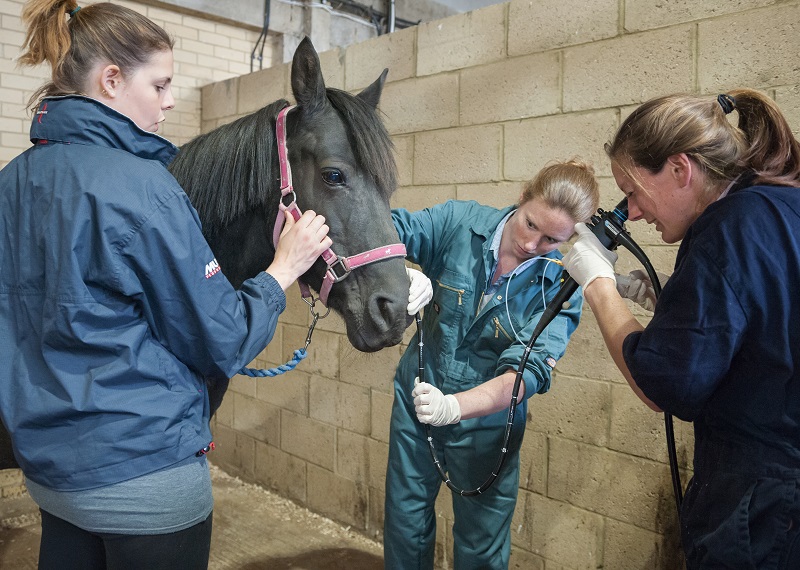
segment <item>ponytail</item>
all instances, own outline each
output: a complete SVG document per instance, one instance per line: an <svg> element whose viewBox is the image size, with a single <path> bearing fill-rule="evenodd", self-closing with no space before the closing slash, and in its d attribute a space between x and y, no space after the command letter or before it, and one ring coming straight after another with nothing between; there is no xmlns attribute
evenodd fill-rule
<svg viewBox="0 0 800 570"><path fill-rule="evenodd" d="M92 68L99 62L117 65L124 75L133 73L156 53L171 50L174 42L163 29L141 14L120 5L103 2L80 8L75 0L28 0L22 12L22 20L27 29L23 48L24 52L19 59L20 64L35 66L47 61L52 71L51 81L36 91L29 101L30 107L36 107L41 97L84 93L88 92L86 82L91 75Z"/></svg>
<svg viewBox="0 0 800 570"><path fill-rule="evenodd" d="M756 173L756 182L769 185L790 186L800 186L800 144L794 136L783 114L772 100L757 91L749 89L740 89L729 92L734 101L739 116L738 127L744 134L748 147L739 159L741 166Z"/></svg>

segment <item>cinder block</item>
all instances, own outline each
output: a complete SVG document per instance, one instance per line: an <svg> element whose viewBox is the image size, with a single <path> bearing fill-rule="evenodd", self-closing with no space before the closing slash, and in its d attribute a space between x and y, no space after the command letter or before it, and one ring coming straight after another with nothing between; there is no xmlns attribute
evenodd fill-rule
<svg viewBox="0 0 800 570"><path fill-rule="evenodd" d="M345 90L345 68L344 61L345 55L342 50L336 48L319 53L320 63L323 76L326 87Z"/></svg>
<svg viewBox="0 0 800 570"><path fill-rule="evenodd" d="M254 478L257 483L295 501L306 502L306 462L273 446L259 442L255 442Z"/></svg>
<svg viewBox="0 0 800 570"><path fill-rule="evenodd" d="M607 447L624 453L647 458L663 463L668 461L664 414L654 412L643 403L627 384L612 386L613 404L611 418L610 438ZM691 468L694 448L694 432L692 424L673 417L673 423L677 457L681 468Z"/></svg>
<svg viewBox="0 0 800 570"><path fill-rule="evenodd" d="M309 390L309 416L314 419L364 435L368 434L370 430L370 417L369 410L370 398L369 389L324 378L315 376L311 378Z"/></svg>
<svg viewBox="0 0 800 570"><path fill-rule="evenodd" d="M545 570L545 560L523 549L512 547L508 567L511 570Z"/></svg>
<svg viewBox="0 0 800 570"><path fill-rule="evenodd" d="M236 393L253 398L256 396L256 384L257 380L255 378L244 375L237 374L232 378L230 380L228 391L232 393Z"/></svg>
<svg viewBox="0 0 800 570"><path fill-rule="evenodd" d="M608 441L609 421L611 409L611 386L606 382L566 375L559 372L554 372L551 389L548 393L535 395L528 400L531 429L581 442L604 446Z"/></svg>
<svg viewBox="0 0 800 570"><path fill-rule="evenodd" d="M315 330L323 330L338 333L342 335L346 335L346 325L342 317L337 313L331 311L327 316L318 320ZM325 314L325 310L319 304L314 310L321 310L323 315ZM338 249L335 242L334 245L334 252ZM347 344L346 339L343 339L343 344Z"/></svg>
<svg viewBox="0 0 800 570"><path fill-rule="evenodd" d="M644 33L629 35L564 50L563 107L564 112L612 107L645 101L655 96L669 92L692 91L694 87L694 28L690 26L680 26Z"/></svg>
<svg viewBox="0 0 800 570"><path fill-rule="evenodd" d="M604 521L603 517L564 502L531 493L529 507L532 512L532 545L531 552L546 559L548 569L552 560L568 568L602 568Z"/></svg>
<svg viewBox="0 0 800 570"><path fill-rule="evenodd" d="M355 44L348 46L344 53L345 69L345 85L347 90L361 90L374 82L380 75L384 69L388 69L387 81L394 82L413 77L415 70L415 42L418 26L413 26L406 29L387 34Z"/></svg>
<svg viewBox="0 0 800 570"><path fill-rule="evenodd" d="M307 468L308 492L308 507L336 521L364 530L366 526L368 507L368 491L367 487L339 476L328 470L309 464Z"/></svg>
<svg viewBox="0 0 800 570"><path fill-rule="evenodd" d="M387 130L393 135L458 126L458 76L454 74L441 74L435 76L410 79L385 85L380 107Z"/></svg>
<svg viewBox="0 0 800 570"><path fill-rule="evenodd" d="M609 518L606 522L606 536L604 552L604 567L619 570L639 570L643 568L655 570L673 570L685 568L685 561L681 549L679 532L677 523L664 534L655 533Z"/></svg>
<svg viewBox="0 0 800 570"><path fill-rule="evenodd" d="M238 79L231 79L226 81L209 85L202 88L202 100L203 120L208 121L237 114L236 103L238 95Z"/></svg>
<svg viewBox="0 0 800 570"><path fill-rule="evenodd" d="M334 466L335 440L335 428L313 419L284 410L281 415L281 449L296 456L329 470L333 470Z"/></svg>
<svg viewBox="0 0 800 570"><path fill-rule="evenodd" d="M593 42L618 35L618 0L595 0L589 3L582 0L514 0L509 4L508 27L508 52L510 56L546 51L565 46Z"/></svg>
<svg viewBox="0 0 800 570"><path fill-rule="evenodd" d="M555 474L548 479L548 496L599 515L608 516L656 532L664 525L663 513L674 508L669 470L667 465L560 438L550 438L549 472Z"/></svg>
<svg viewBox="0 0 800 570"><path fill-rule="evenodd" d="M518 495L510 529L512 550L521 550L530 551L532 547L531 540L533 532L532 526L533 522L533 510L530 505L532 501L531 494L527 489L520 488Z"/></svg>
<svg viewBox="0 0 800 570"><path fill-rule="evenodd" d="M444 185L440 186L412 186L399 188L392 198L391 202L392 208L404 208L410 211L418 211L456 198L456 186L450 185ZM409 327L405 332L413 334L413 328Z"/></svg>
<svg viewBox="0 0 800 570"><path fill-rule="evenodd" d="M228 473L235 476L242 476L251 480L253 475L255 451L253 438L245 435L233 429L218 425L213 438L217 449L207 457L214 464L219 466Z"/></svg>
<svg viewBox="0 0 800 570"><path fill-rule="evenodd" d="M788 86L775 89L774 94L774 99L780 108L790 126L795 137L800 137L800 88L797 86Z"/></svg>
<svg viewBox="0 0 800 570"><path fill-rule="evenodd" d="M505 124L504 159L504 178L514 180L528 180L550 161L563 160L579 157L593 165L598 176L611 176L610 167L602 145L614 135L618 125L616 112L612 109L585 113L575 113L537 118Z"/></svg>
<svg viewBox="0 0 800 570"><path fill-rule="evenodd" d="M482 9L418 25L417 37L417 76L430 75L446 71L484 64L502 59L505 55L506 17L507 6L502 3Z"/></svg>
<svg viewBox="0 0 800 570"><path fill-rule="evenodd" d="M388 445L346 430L337 430L337 461L336 474L355 482L368 485L373 488L383 489L385 485L385 476L388 457Z"/></svg>
<svg viewBox="0 0 800 570"><path fill-rule="evenodd" d="M800 78L800 69L796 64L796 55L800 49L800 38L796 32L800 18L800 5L792 3L698 23L697 62L698 85L701 93L715 93L738 87L765 88L797 83Z"/></svg>
<svg viewBox="0 0 800 570"><path fill-rule="evenodd" d="M296 369L275 377L258 378L256 384L256 397L260 400L281 408L287 409L302 415L308 415L309 388L310 376L304 372Z"/></svg>
<svg viewBox="0 0 800 570"><path fill-rule="evenodd" d="M311 322L312 317L309 306L302 296L297 282L295 282L285 291L286 299L286 308L280 317L281 322L293 325L298 325L307 329ZM314 310L320 310L319 305Z"/></svg>
<svg viewBox="0 0 800 570"><path fill-rule="evenodd" d="M237 113L241 114L254 112L279 99L284 98L287 91L286 74L286 66L279 65L275 67L265 69L239 78Z"/></svg>
<svg viewBox="0 0 800 570"><path fill-rule="evenodd" d="M733 2L726 0L673 0L666 2L659 0L638 0L634 2L625 2L624 25L626 31L633 32L663 27L686 22L715 18L729 13L742 12L763 6L775 4L775 0L740 0Z"/></svg>
<svg viewBox="0 0 800 570"><path fill-rule="evenodd" d="M413 158L414 138L412 134L411 136L396 136L392 137L395 159L398 171L398 187L407 186L412 184L413 176Z"/></svg>
<svg viewBox="0 0 800 570"><path fill-rule="evenodd" d="M380 542L383 542L384 506L384 500L385 494L383 488L374 488L370 487L368 492L369 506L366 532L368 536Z"/></svg>
<svg viewBox="0 0 800 570"><path fill-rule="evenodd" d="M389 347L374 353L363 353L355 351L352 347L343 343L340 355L341 361L346 364L343 368L340 380L356 386L372 389L387 394L393 393L393 381L395 370L400 358L399 346Z"/></svg>
<svg viewBox="0 0 800 570"><path fill-rule="evenodd" d="M584 304L580 325L573 334L568 345L564 356L557 364L558 373L575 377L581 377L610 382L627 383L609 355L595 318L588 305Z"/></svg>
<svg viewBox="0 0 800 570"><path fill-rule="evenodd" d="M520 450L520 487L536 493L546 494L548 470L548 444L547 437L543 432L531 429L529 420Z"/></svg>
<svg viewBox="0 0 800 570"><path fill-rule="evenodd" d="M461 72L460 95L460 125L466 125L488 123L553 114L560 110L561 98L561 63L558 51L502 60L488 65L466 69Z"/></svg>
<svg viewBox="0 0 800 570"><path fill-rule="evenodd" d="M517 203L521 194L521 185L516 182L496 182L498 183L480 184L460 184L456 186L456 198L459 200L472 200L501 209Z"/></svg>
<svg viewBox="0 0 800 570"><path fill-rule="evenodd" d="M502 129L499 125L490 125L449 129L416 134L414 160L415 164L414 183L420 185L489 182L501 179Z"/></svg>
<svg viewBox="0 0 800 570"><path fill-rule="evenodd" d="M248 435L256 440L276 446L280 445L281 437L280 409L274 406L253 398L236 393L233 393L234 407L233 429Z"/></svg>
<svg viewBox="0 0 800 570"><path fill-rule="evenodd" d="M325 331L319 330L313 333L313 339L307 351L307 357L298 365L299 369L312 375L317 375L329 378L339 378L339 348L342 341L342 335ZM284 347L295 347L300 348L304 346L308 330L295 326L285 326L283 339Z"/></svg>
<svg viewBox="0 0 800 570"><path fill-rule="evenodd" d="M382 391L373 389L371 392L371 404L370 408L371 414L371 427L370 436L374 439L385 443L389 443L390 431L390 421L394 397L392 393L386 393Z"/></svg>

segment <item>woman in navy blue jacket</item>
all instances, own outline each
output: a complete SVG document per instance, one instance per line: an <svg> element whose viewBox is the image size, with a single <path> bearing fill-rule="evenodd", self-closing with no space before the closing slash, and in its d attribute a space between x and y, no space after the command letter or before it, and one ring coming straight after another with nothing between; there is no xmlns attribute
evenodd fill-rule
<svg viewBox="0 0 800 570"><path fill-rule="evenodd" d="M155 133L174 101L170 88L173 71L172 41L162 28L128 8L104 2L79 9L74 0L33 0L24 7L23 20L28 27L22 64L50 63L53 79L33 97L38 102L30 133L33 146L0 171L0 361L0 417L10 433L29 491L42 510L41 568L206 568L211 534L212 492L204 451L210 443L209 404L203 377L231 377L266 347L285 306L284 290L331 244L323 218L309 211L296 222L289 219L270 267L235 290L223 276L203 235L195 209L166 167L178 149Z"/></svg>
<svg viewBox="0 0 800 570"><path fill-rule="evenodd" d="M688 568L800 568L800 302L800 146L779 109L769 98L753 90L741 89L713 98L678 95L657 98L642 105L627 118L607 148L616 182L628 198L630 220L643 219L657 228L666 243L681 242L674 271L657 302L652 320L645 329L637 322L616 292L613 270L616 255L606 251L584 225L575 227L581 236L563 261L571 276L581 284L613 358L637 395L649 406L695 423L694 473L681 508L682 541ZM735 110L739 124L728 120Z"/></svg>

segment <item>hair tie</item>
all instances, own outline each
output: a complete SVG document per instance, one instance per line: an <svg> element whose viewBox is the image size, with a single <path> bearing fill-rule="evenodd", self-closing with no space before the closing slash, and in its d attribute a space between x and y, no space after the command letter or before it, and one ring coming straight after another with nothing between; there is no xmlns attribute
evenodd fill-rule
<svg viewBox="0 0 800 570"><path fill-rule="evenodd" d="M69 12L69 15L70 19L76 15L79 10L80 12L81 8L82 7L78 6L76 8Z"/></svg>
<svg viewBox="0 0 800 570"><path fill-rule="evenodd" d="M735 99L731 96L727 94L721 94L717 96L717 101L726 115L731 113L735 108Z"/></svg>

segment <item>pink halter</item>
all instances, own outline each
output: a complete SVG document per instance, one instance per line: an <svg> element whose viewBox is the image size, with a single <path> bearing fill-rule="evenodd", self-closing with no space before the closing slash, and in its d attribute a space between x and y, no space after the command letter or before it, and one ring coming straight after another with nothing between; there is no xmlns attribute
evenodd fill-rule
<svg viewBox="0 0 800 570"><path fill-rule="evenodd" d="M406 247L401 243L379 247L350 257L338 256L329 248L320 255L328 266L320 290L320 299L326 307L329 294L333 284L345 279L353 269L370 264L383 259L406 256ZM279 203L279 209L274 226L273 243L276 248L282 230L285 222L285 216L288 211L296 221L302 214L296 202L296 194L293 187L291 169L289 161L286 140L286 116L296 106L286 106L278 115L276 122L276 133L281 181L281 197ZM298 281L303 298L313 298L309 287L303 281ZM291 202L285 206L283 198L291 193Z"/></svg>

